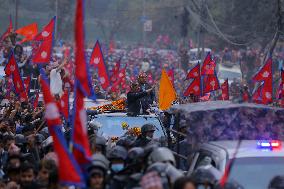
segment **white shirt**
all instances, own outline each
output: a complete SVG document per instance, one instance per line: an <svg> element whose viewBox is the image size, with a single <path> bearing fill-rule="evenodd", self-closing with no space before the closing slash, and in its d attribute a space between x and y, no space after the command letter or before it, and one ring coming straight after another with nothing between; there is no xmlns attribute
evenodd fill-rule
<svg viewBox="0 0 284 189"><path fill-rule="evenodd" d="M50 73L50 88L51 92L53 95L57 94L61 94L63 93L62 86L62 82L63 84L60 73L55 70L57 69L52 69Z"/></svg>

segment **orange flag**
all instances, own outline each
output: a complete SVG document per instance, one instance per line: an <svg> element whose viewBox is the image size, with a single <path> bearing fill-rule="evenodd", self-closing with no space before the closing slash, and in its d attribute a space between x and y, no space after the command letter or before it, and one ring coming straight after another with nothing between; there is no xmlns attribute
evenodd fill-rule
<svg viewBox="0 0 284 189"><path fill-rule="evenodd" d="M16 33L25 37L20 43L21 43L32 40L38 32L38 28L37 23L32 23L32 24L25 26L15 31L15 33Z"/></svg>
<svg viewBox="0 0 284 189"><path fill-rule="evenodd" d="M169 108L174 100L176 99L176 93L171 81L168 76L165 70L163 68L162 73L161 79L160 81L159 98L159 107L161 110L165 110Z"/></svg>

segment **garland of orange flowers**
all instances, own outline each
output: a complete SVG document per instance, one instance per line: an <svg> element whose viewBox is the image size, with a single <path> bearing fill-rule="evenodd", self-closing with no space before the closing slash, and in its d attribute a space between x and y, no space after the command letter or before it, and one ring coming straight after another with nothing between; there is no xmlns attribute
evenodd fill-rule
<svg viewBox="0 0 284 189"><path fill-rule="evenodd" d="M124 98L111 102L110 104L107 104L100 106L89 108L92 110L99 110L100 112L111 111L125 111L126 107L126 99Z"/></svg>

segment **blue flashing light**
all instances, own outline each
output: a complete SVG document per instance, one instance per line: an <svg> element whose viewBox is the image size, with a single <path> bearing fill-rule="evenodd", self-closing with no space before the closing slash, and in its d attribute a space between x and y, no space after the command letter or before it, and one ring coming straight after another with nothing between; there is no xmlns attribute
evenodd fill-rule
<svg viewBox="0 0 284 189"><path fill-rule="evenodd" d="M263 149L276 150L281 148L281 142L276 140L273 140L269 141L258 141L257 143L257 147L261 149Z"/></svg>

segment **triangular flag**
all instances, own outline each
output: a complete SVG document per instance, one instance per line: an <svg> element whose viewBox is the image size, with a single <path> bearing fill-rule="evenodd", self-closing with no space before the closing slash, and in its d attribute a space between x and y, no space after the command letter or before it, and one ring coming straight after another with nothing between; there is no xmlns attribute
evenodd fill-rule
<svg viewBox="0 0 284 189"><path fill-rule="evenodd" d="M176 93L171 81L170 80L165 70L166 69L163 69L160 81L159 96L159 107L161 110L165 110L169 108L174 100L177 98Z"/></svg>
<svg viewBox="0 0 284 189"><path fill-rule="evenodd" d="M102 87L105 91L108 88L110 83L107 71L107 67L106 67L103 55L99 41L97 41L94 48L92 53L91 56L90 61L90 65L93 65L96 69L97 67L98 72L99 80Z"/></svg>
<svg viewBox="0 0 284 189"><path fill-rule="evenodd" d="M58 166L59 179L61 184L69 186L74 185L79 187L83 187L85 186L81 170L80 169L72 154L69 152L68 148L67 143L64 137L64 133L62 131L62 123L60 117L59 111L49 89L49 84L45 80L43 76L40 80L41 85L45 104L45 118L48 126L49 132L53 139L54 150L57 155L59 161Z"/></svg>
<svg viewBox="0 0 284 189"><path fill-rule="evenodd" d="M201 68L201 75L209 75L214 74L215 69L216 65L214 61L212 59L210 52L209 52L205 58Z"/></svg>
<svg viewBox="0 0 284 189"><path fill-rule="evenodd" d="M203 94L212 92L213 91L218 90L220 88L218 79L216 75L214 74L212 75L205 75L203 79Z"/></svg>
<svg viewBox="0 0 284 189"><path fill-rule="evenodd" d="M79 86L78 86L85 96L91 99L95 100L96 98L94 91L92 87L91 79L89 69L89 65L85 57L84 33L84 21L83 0L77 0L76 12L75 19L75 29L74 27L75 33L75 68L76 66L75 73L75 77L77 81Z"/></svg>
<svg viewBox="0 0 284 189"><path fill-rule="evenodd" d="M199 78L200 76L200 64L199 63L191 69L188 73L186 79Z"/></svg>
<svg viewBox="0 0 284 189"><path fill-rule="evenodd" d="M33 106L35 110L38 106L39 98L39 92L37 92L34 100L33 105Z"/></svg>
<svg viewBox="0 0 284 189"><path fill-rule="evenodd" d="M28 25L16 30L15 33L16 33L25 37L26 38L22 39L23 40L19 42L21 43L32 40L37 34L38 32L38 28L37 23L33 23L29 25Z"/></svg>
<svg viewBox="0 0 284 189"><path fill-rule="evenodd" d="M60 99L60 113L61 113L67 122L69 119L69 93L66 89Z"/></svg>
<svg viewBox="0 0 284 189"><path fill-rule="evenodd" d="M254 75L253 80L256 81L268 81L268 82L272 81L272 58L269 58L263 67L258 71L256 75Z"/></svg>
<svg viewBox="0 0 284 189"><path fill-rule="evenodd" d="M51 56L52 52L53 40L53 36L56 18L55 16L43 29L42 32L41 32L34 37L33 51L32 62L38 64L48 64L50 61Z"/></svg>

